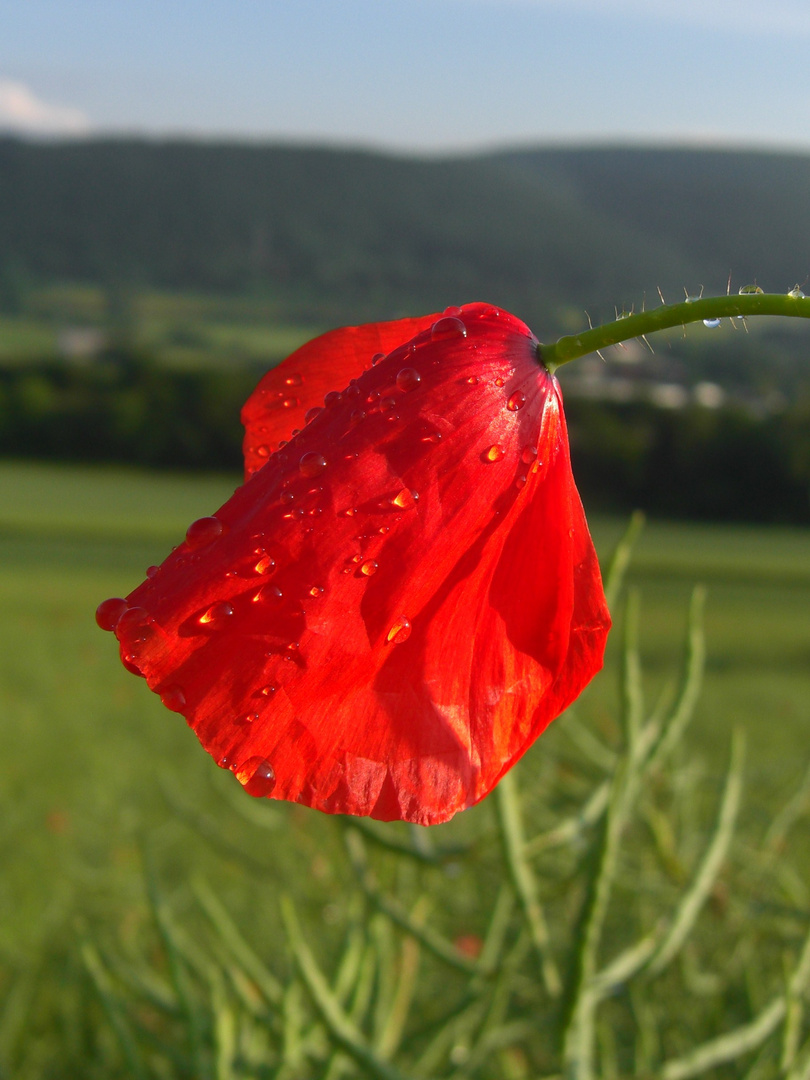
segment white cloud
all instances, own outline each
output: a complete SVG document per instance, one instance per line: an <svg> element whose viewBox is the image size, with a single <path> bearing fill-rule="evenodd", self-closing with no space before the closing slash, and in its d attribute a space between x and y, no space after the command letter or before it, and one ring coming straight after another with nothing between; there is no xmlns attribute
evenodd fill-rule
<svg viewBox="0 0 810 1080"><path fill-rule="evenodd" d="M19 82L0 78L0 129L10 130L20 133L38 135L83 135L90 130L91 124L87 115L78 109L61 105L49 104L36 97L27 86Z"/></svg>

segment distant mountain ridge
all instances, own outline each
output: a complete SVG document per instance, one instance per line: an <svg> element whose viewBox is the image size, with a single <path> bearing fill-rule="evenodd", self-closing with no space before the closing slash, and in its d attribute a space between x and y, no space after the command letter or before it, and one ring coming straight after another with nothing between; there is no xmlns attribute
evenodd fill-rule
<svg viewBox="0 0 810 1080"><path fill-rule="evenodd" d="M617 148L543 149L424 159L327 148L112 139L42 144L0 138L0 304L4 282L46 283L71 281L193 291L266 294L292 317L328 323L389 316L481 298L510 308L537 327L553 316L555 332L564 318L609 317L615 305L657 301L657 286L670 299L704 284L709 292L724 288L730 270L736 285L756 280L767 289L786 290L810 272L810 156L746 151Z"/></svg>

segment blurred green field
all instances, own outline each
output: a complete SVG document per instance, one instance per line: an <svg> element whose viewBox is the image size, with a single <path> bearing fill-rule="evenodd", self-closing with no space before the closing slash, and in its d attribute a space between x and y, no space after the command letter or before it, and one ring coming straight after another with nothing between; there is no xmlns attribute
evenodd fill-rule
<svg viewBox="0 0 810 1080"><path fill-rule="evenodd" d="M240 480L235 476L152 475L124 470L3 463L0 469L0 711L4 745L0 774L3 873L0 877L0 958L18 966L35 956L41 942L68 942L83 924L108 923L124 934L144 917L140 844L149 842L167 887L179 887L197 872L207 875L233 911L250 922L254 942L274 939L278 932L273 896L281 886L301 894L342 872L331 856L334 838L329 819L303 808L258 804L244 798L233 778L217 769L179 717L166 711L142 683L121 669L114 640L96 628L92 614L99 600L133 589L148 565L161 560L192 519L217 509ZM775 800L793 790L807 766L810 717L810 533L803 530L649 523L642 535L629 579L642 589L642 652L651 698L678 669L690 592L697 581L707 584L708 672L691 737L716 776L725 768L731 728L743 724L749 739L745 805L752 817L766 821ZM223 857L170 807L163 794L167 785L187 810L227 824L228 837L246 857ZM612 643L607 670L576 709L609 730L616 698L616 641ZM600 554L609 554L625 523L602 518L591 523ZM542 772L544 748L565 737L564 720L533 748L523 768ZM464 834L485 804L437 831L449 839Z"/></svg>

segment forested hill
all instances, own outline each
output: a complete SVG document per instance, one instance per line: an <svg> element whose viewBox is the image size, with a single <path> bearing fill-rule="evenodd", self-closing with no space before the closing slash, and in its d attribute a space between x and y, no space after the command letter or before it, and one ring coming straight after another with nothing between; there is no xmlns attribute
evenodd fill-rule
<svg viewBox="0 0 810 1080"><path fill-rule="evenodd" d="M481 298L509 307L535 323L564 309L606 317L617 306L654 298L657 285L672 300L687 288L723 289L730 269L737 284L756 279L766 288L787 289L810 273L810 157L768 153L646 149L551 149L463 157L418 159L355 151L285 146L115 140L37 144L0 139L0 307L23 288L68 281L223 293L259 293L282 303L288 316L326 322L385 316Z"/></svg>

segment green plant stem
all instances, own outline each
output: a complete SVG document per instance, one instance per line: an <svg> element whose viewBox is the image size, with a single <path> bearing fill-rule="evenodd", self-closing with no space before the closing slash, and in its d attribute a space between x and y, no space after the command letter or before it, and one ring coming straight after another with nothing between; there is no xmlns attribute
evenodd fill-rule
<svg viewBox="0 0 810 1080"><path fill-rule="evenodd" d="M550 372L579 357L634 338L643 337L661 330L707 319L735 318L766 315L772 316L810 318L810 297L796 297L784 294L746 293L696 299L624 316L612 322L595 327L576 335L563 336L555 344L538 346L538 350L543 363Z"/></svg>

